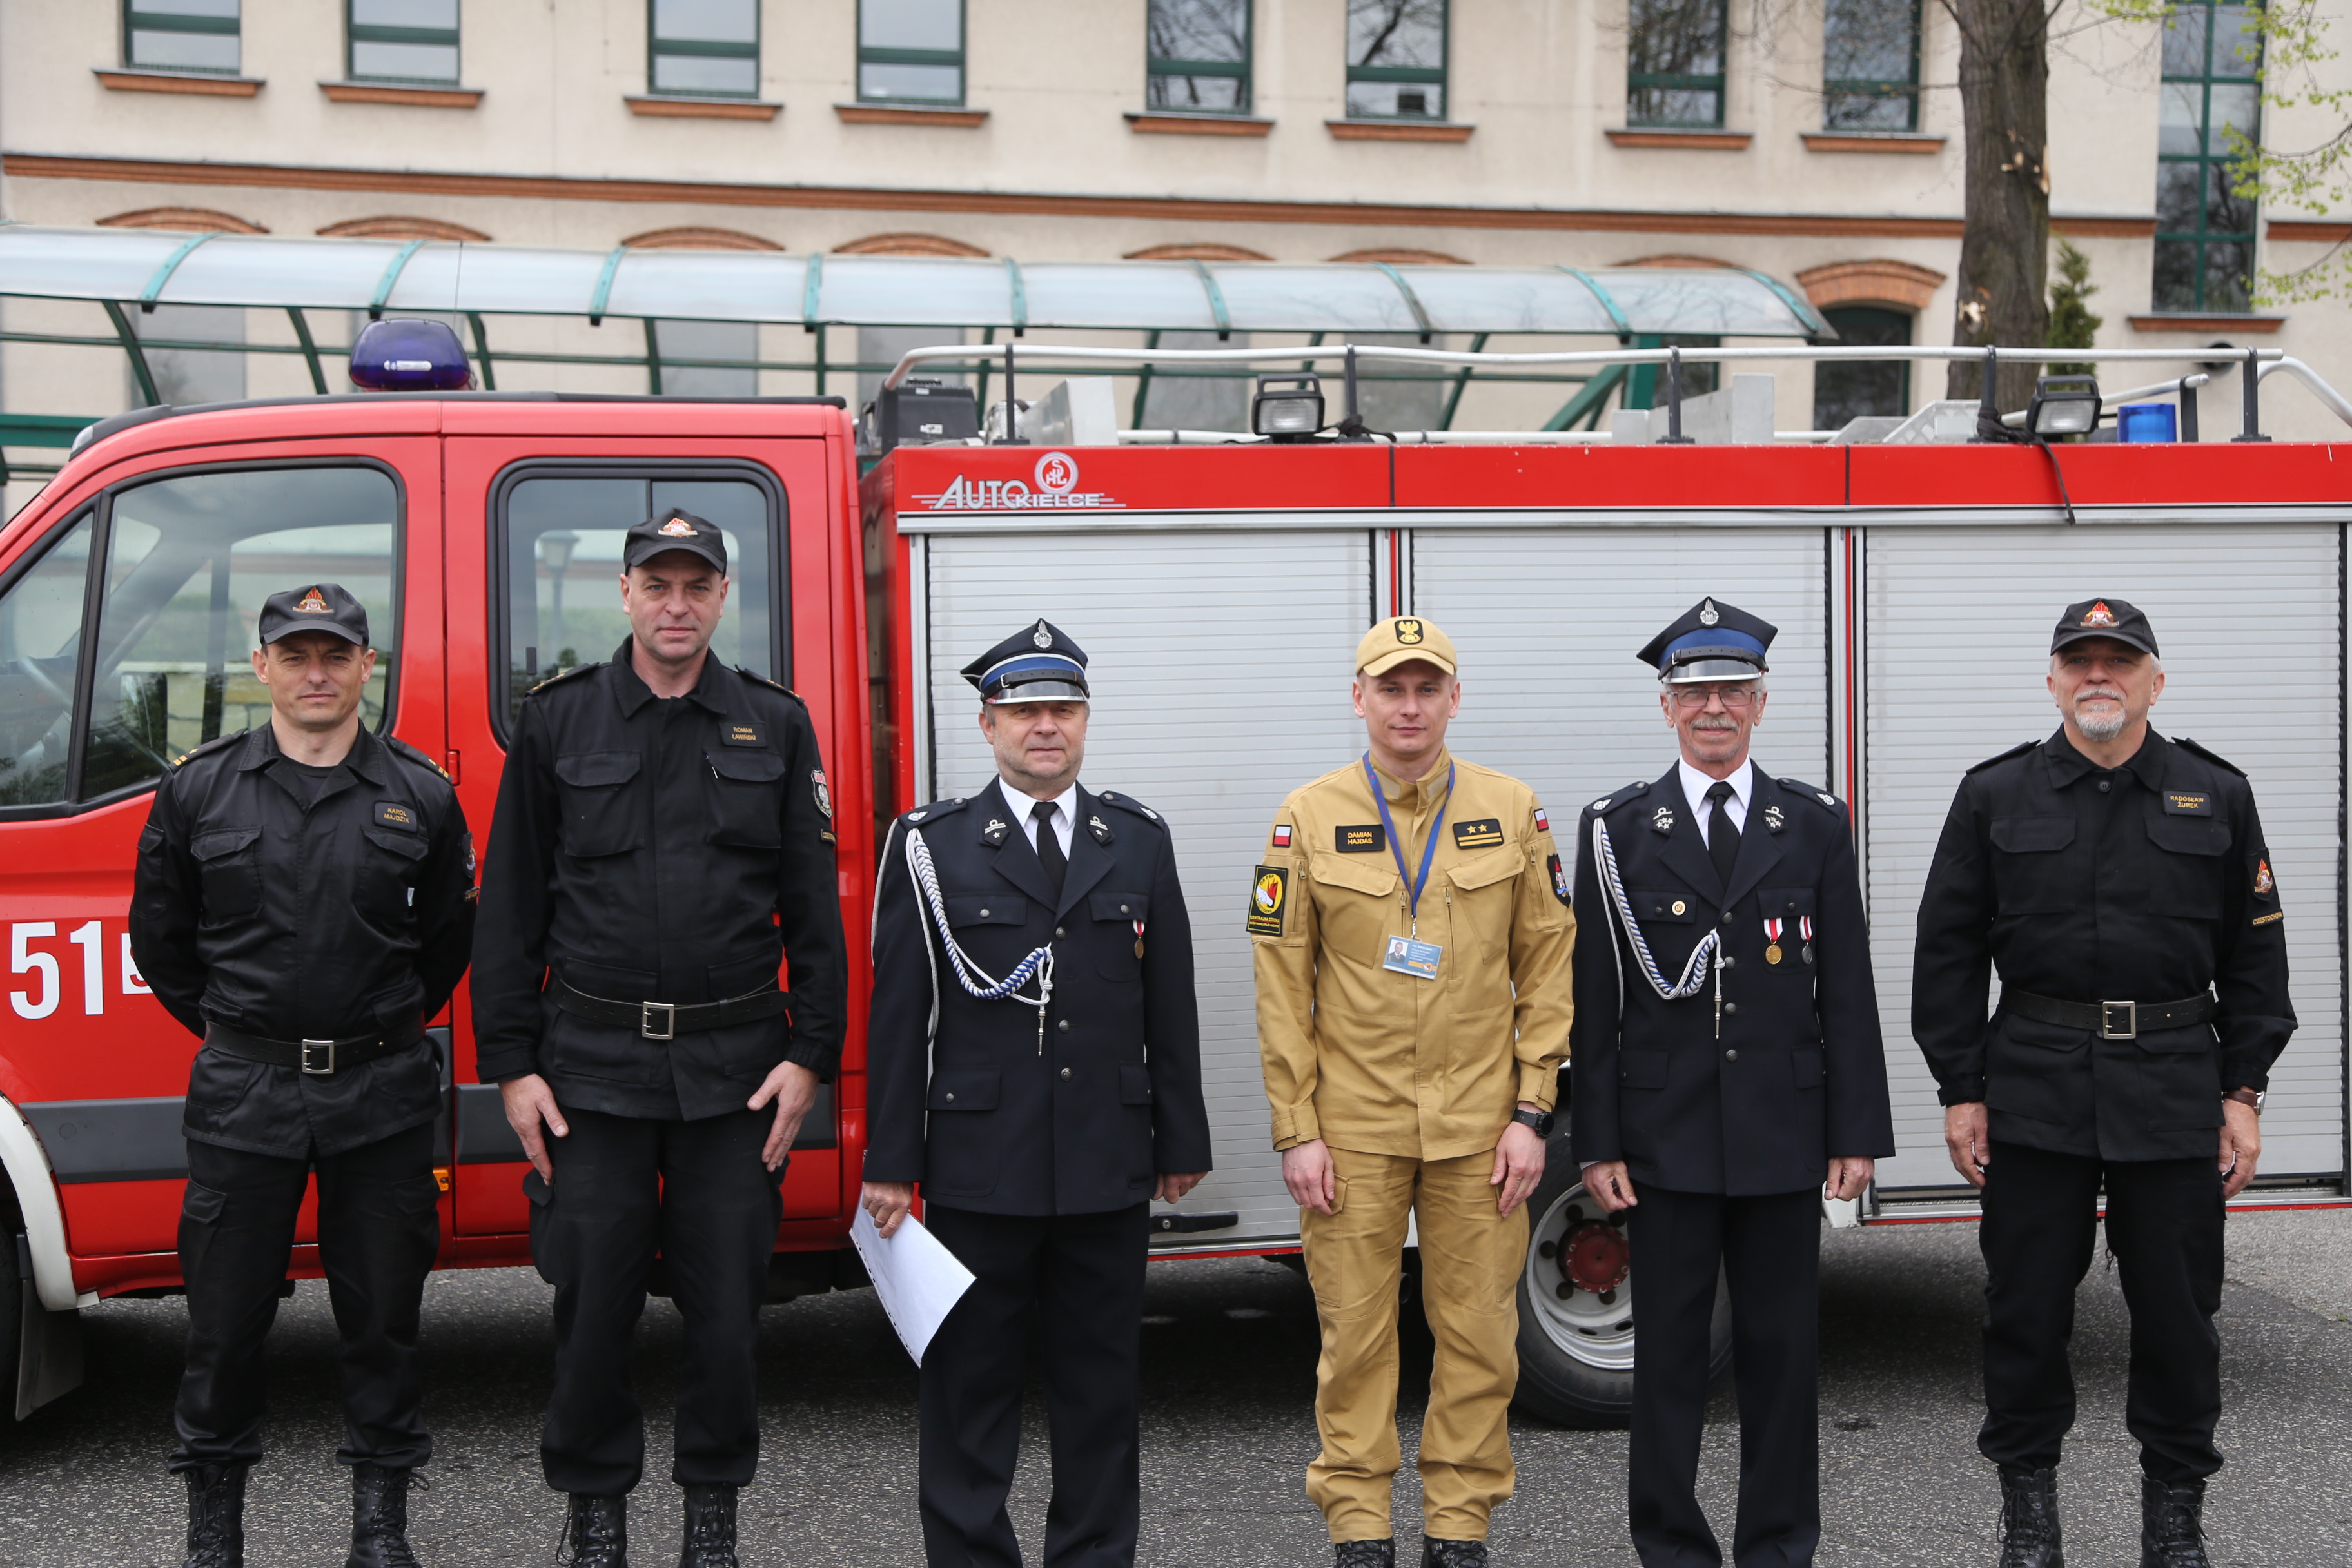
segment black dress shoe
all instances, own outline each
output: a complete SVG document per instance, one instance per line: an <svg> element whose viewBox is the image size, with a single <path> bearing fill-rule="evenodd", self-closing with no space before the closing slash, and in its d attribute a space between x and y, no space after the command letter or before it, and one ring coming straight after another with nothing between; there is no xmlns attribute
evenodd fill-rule
<svg viewBox="0 0 2352 1568"><path fill-rule="evenodd" d="M1424 1535L1423 1539L1423 1568L1487 1568L1488 1556L1484 1540L1462 1540L1433 1538Z"/></svg>
<svg viewBox="0 0 2352 1568"><path fill-rule="evenodd" d="M407 1468L389 1468L363 1463L352 1467L352 1535L345 1568L419 1568L418 1562L405 1538L407 1498L412 1476Z"/></svg>
<svg viewBox="0 0 2352 1568"><path fill-rule="evenodd" d="M625 1496L606 1497L570 1493L565 1552L558 1558L564 1568L628 1568Z"/></svg>
<svg viewBox="0 0 2352 1568"><path fill-rule="evenodd" d="M191 1468L184 1471L188 1497L188 1520L184 1568L243 1568L242 1513L247 1467L235 1464L215 1464Z"/></svg>
<svg viewBox="0 0 2352 1568"><path fill-rule="evenodd" d="M2203 1542L2201 1513L2206 1484L2203 1479L2168 1483L2143 1475L2142 1568L2210 1568Z"/></svg>
<svg viewBox="0 0 2352 1568"><path fill-rule="evenodd" d="M1394 1543L1392 1539L1383 1538L1376 1540L1358 1540L1334 1543L1334 1568L1394 1568Z"/></svg>
<svg viewBox="0 0 2352 1568"><path fill-rule="evenodd" d="M736 1547L737 1488L720 1485L689 1485L685 1487L683 1542L677 1568L739 1568Z"/></svg>
<svg viewBox="0 0 2352 1568"><path fill-rule="evenodd" d="M2001 1542L1998 1568L2064 1568L2062 1532L2056 1506L2054 1468L2030 1468L2014 1465L1999 1468L2002 1497Z"/></svg>

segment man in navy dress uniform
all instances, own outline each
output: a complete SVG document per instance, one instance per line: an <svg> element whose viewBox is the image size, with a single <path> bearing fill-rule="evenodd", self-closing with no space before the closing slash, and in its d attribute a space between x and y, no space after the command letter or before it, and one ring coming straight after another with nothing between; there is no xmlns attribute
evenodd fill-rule
<svg viewBox="0 0 2352 1568"><path fill-rule="evenodd" d="M1881 1032L1853 845L1844 806L1814 785L1768 776L1748 756L1766 700L1767 653L1775 626L1708 597L1652 640L1638 656L1660 672L1664 716L1679 739L1680 760L1657 782L1631 784L1584 810L1578 833L1574 905L1601 929L1577 944L1571 1055L1573 1146L1594 1199L1631 1226L1637 1331L1629 1488L1629 1530L1643 1568L1715 1568L1724 1555L1695 1497L1717 1277L1728 1279L1743 1449L1732 1560L1740 1566L1811 1564L1819 1539L1816 1315L1821 1194L1857 1198L1893 1144Z"/></svg>
<svg viewBox="0 0 2352 1568"><path fill-rule="evenodd" d="M906 813L887 836L880 866L868 1054L868 1140L862 1201L886 1236L896 1230L920 1183L929 1229L976 1277L927 1348L919 1377L919 1502L928 1557L934 1568L1020 1568L1021 1552L1004 1504L1015 1467L1030 1325L1043 1329L1054 1481L1043 1561L1050 1568L1126 1568L1134 1562L1139 1522L1138 1380L1149 1203L1181 1199L1210 1168L1190 927L1166 822L1132 797L1078 785L1089 708L1085 653L1042 618L966 666L999 775L982 788Z"/></svg>

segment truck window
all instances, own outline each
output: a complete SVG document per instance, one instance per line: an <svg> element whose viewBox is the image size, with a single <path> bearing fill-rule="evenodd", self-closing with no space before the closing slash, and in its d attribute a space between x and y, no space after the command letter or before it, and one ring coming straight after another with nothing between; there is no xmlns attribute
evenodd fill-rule
<svg viewBox="0 0 2352 1568"><path fill-rule="evenodd" d="M789 683L785 606L778 589L782 496L772 482L739 468L740 477L678 478L647 474L645 466L588 472L568 466L526 469L499 485L495 499L502 573L505 719L510 723L530 687L570 668L612 658L631 633L618 594L623 542L629 526L675 506L719 525L726 542L731 586L710 650L720 660Z"/></svg>
<svg viewBox="0 0 2352 1568"><path fill-rule="evenodd" d="M362 696L362 722L380 731L387 723L397 661L399 491L390 474L375 467L352 465L189 473L137 485L115 493L108 523L87 745L79 799L89 800L153 782L173 759L201 742L268 721L268 700L249 666L259 608L270 594L322 582L339 583L364 605L379 658Z"/></svg>
<svg viewBox="0 0 2352 1568"><path fill-rule="evenodd" d="M86 511L0 595L0 807L51 805L67 801L73 693L77 679L94 514Z"/></svg>

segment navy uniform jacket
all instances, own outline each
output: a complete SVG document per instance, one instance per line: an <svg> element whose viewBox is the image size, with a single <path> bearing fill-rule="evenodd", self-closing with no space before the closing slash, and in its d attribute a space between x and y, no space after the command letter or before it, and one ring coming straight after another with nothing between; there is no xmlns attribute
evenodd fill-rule
<svg viewBox="0 0 2352 1568"><path fill-rule="evenodd" d="M1583 928L1574 953L1576 1010L1571 1039L1573 1151L1578 1161L1625 1160L1634 1182L1685 1192L1753 1197L1820 1187L1831 1157L1885 1157L1894 1150L1881 1029L1853 841L1844 808L1832 797L1796 780L1773 780L1756 769L1731 886L1724 888L1707 851L1702 814L1685 801L1677 771L1653 784L1633 784L1584 809L1578 828L1574 901ZM1688 1000L1664 1001L1642 972L1595 859L1593 823L1605 820L1627 900L1660 971L1671 986L1705 932L1718 929L1724 939L1719 1038L1714 979ZM1768 963L1766 920L1780 920L1780 963ZM1813 923L1809 962L1801 921Z"/></svg>
<svg viewBox="0 0 2352 1568"><path fill-rule="evenodd" d="M1213 1158L1202 1092L1192 937L1167 824L1126 795L1076 791L1074 832L1059 898L997 783L965 797L935 803L900 816L885 841L874 932L875 974L868 1041L866 1181L922 1184L925 1201L987 1214L1041 1215L1098 1213L1147 1202L1159 1174L1208 1171ZM971 961L994 980L1007 977L1032 950L1050 942L1055 953L1054 989L1040 1049L1037 1008L1014 1000L982 1001L966 993L942 949L932 913L918 892L906 862L909 832L919 831L931 858L951 931Z"/></svg>
<svg viewBox="0 0 2352 1568"><path fill-rule="evenodd" d="M2235 767L2187 742L2175 743L2152 731L2131 761L2110 772L2096 769L2061 732L1982 763L1964 775L1933 859L1919 911L1913 990L1913 1033L1938 1081L1943 1104L1985 1102L1993 1139L2063 1152L2127 1161L2213 1156L2222 1094L2242 1086L2261 1089L2297 1023L2289 999L2283 908L2250 784ZM2067 1001L2173 1002L2215 989L2219 1020L2113 1039L1999 1011L1986 1019L1989 972L1997 967L2003 986Z"/></svg>

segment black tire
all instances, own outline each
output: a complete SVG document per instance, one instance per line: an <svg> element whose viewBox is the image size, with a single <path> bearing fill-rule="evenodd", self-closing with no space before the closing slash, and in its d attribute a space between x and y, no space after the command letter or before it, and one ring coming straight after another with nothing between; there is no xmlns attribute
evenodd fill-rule
<svg viewBox="0 0 2352 1568"><path fill-rule="evenodd" d="M1529 1240L1517 1288L1519 1376L1514 1404L1521 1412L1553 1424L1570 1427L1622 1427L1631 1420L1634 1342L1631 1260L1622 1216L1607 1216L1583 1191L1580 1173L1567 1134L1560 1131L1548 1142L1545 1176L1529 1202ZM1712 1380L1727 1373L1731 1358L1731 1321L1727 1293L1719 1282L1710 1331L1709 1373ZM1614 1285L1601 1291L1586 1288L1602 1279L1615 1279ZM1570 1271L1570 1260L1587 1278L1581 1283ZM1571 1244L1564 1258L1561 1242Z"/></svg>
<svg viewBox="0 0 2352 1568"><path fill-rule="evenodd" d="M23 1326L22 1317L24 1290L19 1264L20 1236L13 1199L5 1181L0 1181L0 1413L13 1420L16 1413Z"/></svg>

